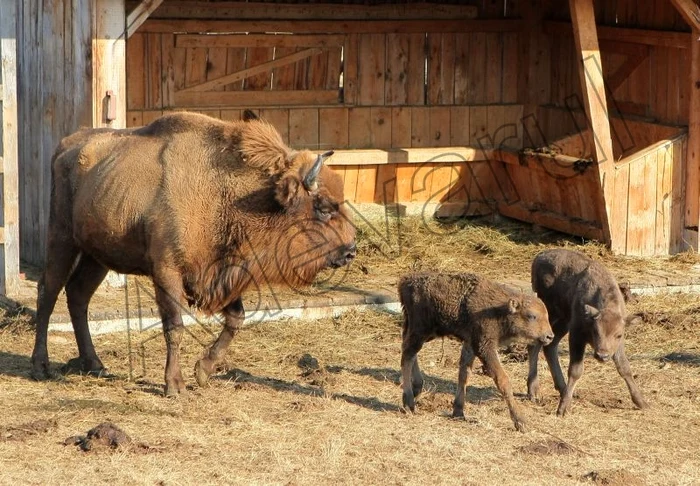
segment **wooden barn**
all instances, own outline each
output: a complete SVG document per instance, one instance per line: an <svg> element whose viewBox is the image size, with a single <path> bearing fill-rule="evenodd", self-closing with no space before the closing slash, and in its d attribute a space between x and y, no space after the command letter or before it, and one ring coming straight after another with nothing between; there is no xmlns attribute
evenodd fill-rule
<svg viewBox="0 0 700 486"><path fill-rule="evenodd" d="M434 204L440 216L470 215L492 212L609 244L615 253L644 256L664 255L698 247L700 186L700 11L693 0L476 0L429 2L367 0L363 1L250 2L181 0L3 0L0 6L2 133L2 191L3 294L17 285L19 258L32 264L43 264L50 190L50 157L60 139L81 126L131 127L145 124L169 110L192 110L223 119L238 119L243 108L252 108L277 127L290 146L337 151L330 164L344 179L349 204Z"/></svg>

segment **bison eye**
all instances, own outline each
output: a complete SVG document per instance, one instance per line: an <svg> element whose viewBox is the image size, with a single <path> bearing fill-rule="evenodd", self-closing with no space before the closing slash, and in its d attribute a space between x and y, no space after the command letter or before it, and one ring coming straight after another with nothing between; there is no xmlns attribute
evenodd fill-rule
<svg viewBox="0 0 700 486"><path fill-rule="evenodd" d="M537 316L531 313L527 313L529 314L526 314L526 318L530 321L535 321L537 318Z"/></svg>
<svg viewBox="0 0 700 486"><path fill-rule="evenodd" d="M317 216L319 220L323 222L327 222L331 219L333 215L333 211L331 211L325 208L321 209L317 209Z"/></svg>
<svg viewBox="0 0 700 486"><path fill-rule="evenodd" d="M624 334L619 333L621 334L617 334L616 337L615 335L616 339L622 339L623 335Z"/></svg>

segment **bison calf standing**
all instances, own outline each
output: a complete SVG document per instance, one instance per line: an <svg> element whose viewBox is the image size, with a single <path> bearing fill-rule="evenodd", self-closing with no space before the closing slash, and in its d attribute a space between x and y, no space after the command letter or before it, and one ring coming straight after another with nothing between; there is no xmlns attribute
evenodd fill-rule
<svg viewBox="0 0 700 486"><path fill-rule="evenodd" d="M602 264L580 253L562 249L544 251L537 255L532 264L532 288L544 302L547 307L555 335L552 343L544 347L545 355L557 390L562 394L557 414L564 415L569 407L577 380L581 377L583 370L583 360L586 343L593 347L595 359L606 361L611 357L629 389L633 401L640 409L648 406L634 381L624 349L624 335L625 323L632 319L627 316L624 298L614 278ZM529 347L529 358L528 395L535 400L539 394L537 363L541 344L535 344ZM558 360L558 343L569 332L570 358L568 384L564 379Z"/></svg>
<svg viewBox="0 0 700 486"><path fill-rule="evenodd" d="M462 341L457 390L454 402L453 415L457 417L463 416L466 385L476 356L482 361L508 405L512 419L517 430L524 431L524 421L518 411L509 380L499 361L498 346L514 341L537 342L548 344L553 338L546 307L539 299L510 291L504 287L472 274L414 274L402 278L399 283L399 293L404 315L401 365L403 382L403 405L412 411L416 410L414 398L422 391L423 381L416 357L424 343L439 337L452 337Z"/></svg>

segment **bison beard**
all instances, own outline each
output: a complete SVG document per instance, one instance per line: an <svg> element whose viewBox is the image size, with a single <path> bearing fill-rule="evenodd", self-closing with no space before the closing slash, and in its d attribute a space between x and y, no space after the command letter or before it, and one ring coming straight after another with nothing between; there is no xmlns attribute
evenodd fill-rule
<svg viewBox="0 0 700 486"><path fill-rule="evenodd" d="M84 129L62 140L52 160L52 187L46 265L39 283L35 345L32 357L32 375L38 379L48 377L47 327L59 292L65 286L69 310L79 350L79 361L83 372L100 372L104 368L94 349L87 322L88 303L109 269L124 273L152 276L167 347L165 394L174 396L185 389L179 363L179 349L183 328L181 309L188 302L207 313L223 313L224 329L196 366L195 375L200 386L205 384L245 318L241 295L250 286L274 285L305 286L324 268L346 265L355 257L354 227L344 206L343 181L322 163L332 152L320 155L289 149L272 126L247 112L242 122L227 122L192 113L172 113L138 129Z"/></svg>

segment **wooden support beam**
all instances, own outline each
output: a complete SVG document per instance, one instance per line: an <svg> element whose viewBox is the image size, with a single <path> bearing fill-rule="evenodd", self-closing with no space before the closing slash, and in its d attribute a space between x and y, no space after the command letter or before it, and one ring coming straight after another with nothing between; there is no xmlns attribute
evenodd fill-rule
<svg viewBox="0 0 700 486"><path fill-rule="evenodd" d="M319 54L324 51L320 48L309 48L280 58L245 69L219 77L215 79L186 88L178 91L178 93L191 92L201 92L214 89L219 88L254 75L270 71L271 69L294 63L300 60Z"/></svg>
<svg viewBox="0 0 700 486"><path fill-rule="evenodd" d="M613 73L608 77L608 86L611 92L614 92L639 66L648 56L649 52L649 47L641 45L628 44L638 49L630 49L627 54L628 56L624 63Z"/></svg>
<svg viewBox="0 0 700 486"><path fill-rule="evenodd" d="M612 209L612 201L614 189L614 159L609 117L603 76L601 59L596 28L593 0L569 0L575 42L579 59L579 73L582 90L584 107L591 127L594 139L594 152L603 191L604 205L597 201L592 201L597 207L601 208L599 216L602 225L605 243L611 244L609 223Z"/></svg>
<svg viewBox="0 0 700 486"><path fill-rule="evenodd" d="M3 88L0 94L0 161L2 161L2 198L0 204L2 235L0 255L0 294L11 296L19 292L20 279L19 264L19 219L18 130L17 79L17 13L16 8L21 2L0 2L0 84Z"/></svg>
<svg viewBox="0 0 700 486"><path fill-rule="evenodd" d="M127 38L134 34L138 29L148 18L150 14L154 11L162 4L163 0L142 0L129 14L126 19L126 28Z"/></svg>
<svg viewBox="0 0 700 486"><path fill-rule="evenodd" d="M700 31L700 7L696 4L694 0L670 0L671 2L676 8L684 19L694 31Z"/></svg>
<svg viewBox="0 0 700 486"><path fill-rule="evenodd" d="M93 127L126 128L126 51L124 30L125 22L125 9L124 0L95 0L95 19L93 37L92 63L93 67Z"/></svg>
<svg viewBox="0 0 700 486"><path fill-rule="evenodd" d="M662 31L641 29L601 26L597 28L599 41L625 42L682 49L686 49L689 47L687 41L687 34L683 32ZM571 23L556 21L545 21L544 25L545 33L554 36L572 35L573 32Z"/></svg>
<svg viewBox="0 0 700 486"><path fill-rule="evenodd" d="M692 34L690 80L689 124L685 189L686 198L685 207L685 229L695 231L696 237L700 223L700 39L700 31L694 30ZM689 243L695 251L699 251L697 237Z"/></svg>

